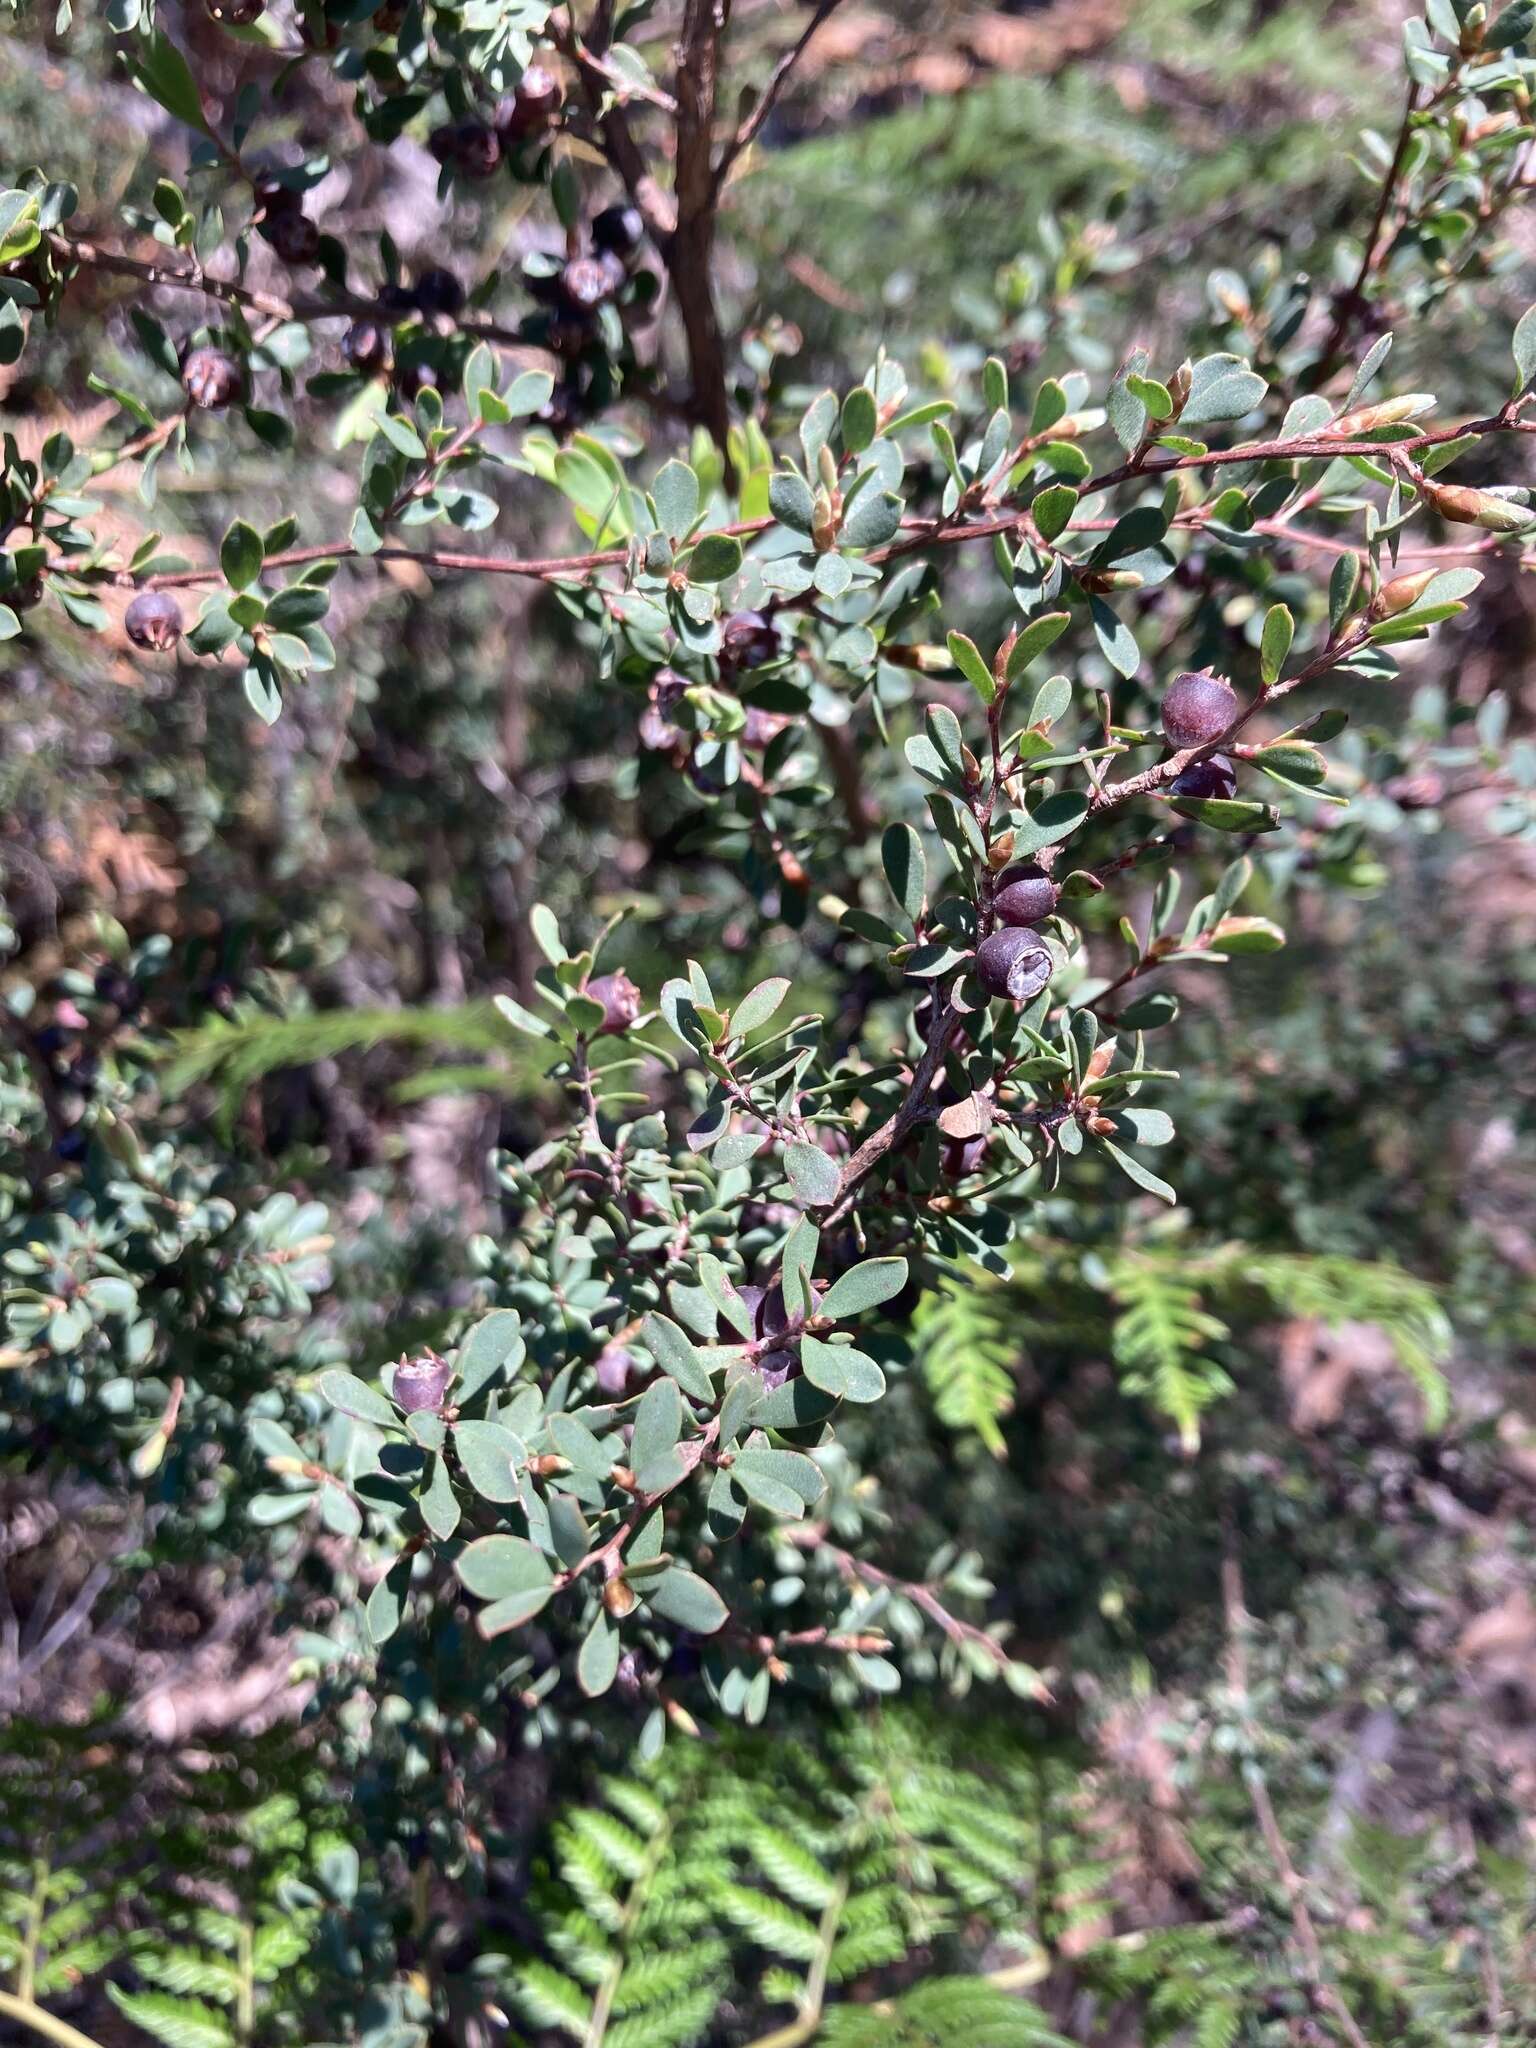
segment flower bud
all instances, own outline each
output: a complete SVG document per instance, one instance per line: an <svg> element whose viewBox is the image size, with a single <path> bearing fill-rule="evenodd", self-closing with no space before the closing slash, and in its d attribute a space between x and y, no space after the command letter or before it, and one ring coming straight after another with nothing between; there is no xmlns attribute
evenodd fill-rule
<svg viewBox="0 0 1536 2048"><path fill-rule="evenodd" d="M1402 423L1431 406L1434 401L1430 394L1405 394L1398 397L1343 414L1319 430L1318 438L1351 438L1360 436L1382 427Z"/></svg>
<svg viewBox="0 0 1536 2048"><path fill-rule="evenodd" d="M1491 532L1511 533L1525 530L1536 518L1531 509L1491 493L1471 488L1445 485L1426 480L1422 487L1425 496L1448 522L1474 525Z"/></svg>
<svg viewBox="0 0 1536 2048"><path fill-rule="evenodd" d="M1016 1002L1027 1002L1047 986L1054 968L1049 948L1031 930L1006 925L985 938L975 952L975 971L982 985L993 996L1004 996Z"/></svg>
<svg viewBox="0 0 1536 2048"><path fill-rule="evenodd" d="M1369 606L1368 617L1377 620L1393 616L1409 609L1417 602L1440 571L1431 569L1395 577L1382 586Z"/></svg>
<svg viewBox="0 0 1536 2048"><path fill-rule="evenodd" d="M395 1368L392 1391L395 1404L406 1413L435 1412L441 1408L451 1374L447 1361L430 1352L414 1359L403 1359Z"/></svg>

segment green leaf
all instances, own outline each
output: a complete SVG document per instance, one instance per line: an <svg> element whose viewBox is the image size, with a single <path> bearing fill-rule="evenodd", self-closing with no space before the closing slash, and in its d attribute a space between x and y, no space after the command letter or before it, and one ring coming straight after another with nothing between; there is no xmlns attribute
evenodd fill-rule
<svg viewBox="0 0 1536 2048"><path fill-rule="evenodd" d="M645 1317L640 1334L652 1357L661 1370L671 1376L686 1393L699 1401L713 1402L714 1390L710 1377L694 1346L678 1325L662 1314L652 1312Z"/></svg>
<svg viewBox="0 0 1536 2048"><path fill-rule="evenodd" d="M1015 827L1015 856L1023 858L1070 835L1087 815L1089 800L1085 792L1077 791L1062 791L1049 796L1031 813L1018 817Z"/></svg>
<svg viewBox="0 0 1536 2048"><path fill-rule="evenodd" d="M510 1368L513 1373L522 1363L525 1351L520 1318L515 1310L497 1310L484 1317L469 1330L461 1341L456 1362L458 1379L454 1397L461 1405Z"/></svg>
<svg viewBox="0 0 1536 2048"><path fill-rule="evenodd" d="M621 1632L603 1606L599 1605L578 1653L576 1670L579 1688L589 1698L599 1697L608 1691L616 1678L621 1648Z"/></svg>
<svg viewBox="0 0 1536 2048"><path fill-rule="evenodd" d="M1536 375L1536 304L1523 313L1515 328L1512 340L1514 358L1519 375L1519 383L1522 390Z"/></svg>
<svg viewBox="0 0 1536 2048"><path fill-rule="evenodd" d="M456 1560L455 1569L462 1584L471 1593L484 1600L499 1601L549 1590L554 1573L542 1553L528 1540L504 1534L493 1534L469 1543Z"/></svg>
<svg viewBox="0 0 1536 2048"><path fill-rule="evenodd" d="M732 1481L755 1503L773 1513L797 1520L820 1498L825 1488L825 1477L811 1459L797 1452L750 1446L737 1452L729 1469Z"/></svg>
<svg viewBox="0 0 1536 2048"><path fill-rule="evenodd" d="M862 1352L849 1345L829 1344L809 1335L801 1339L801 1356L804 1373L811 1384L826 1393L858 1403L874 1402L884 1394L886 1385L883 1373L877 1363Z"/></svg>
<svg viewBox="0 0 1536 2048"><path fill-rule="evenodd" d="M951 630L947 637L947 646L951 660L976 690L984 705L990 706L996 698L996 684L990 668L973 641L963 634Z"/></svg>
<svg viewBox="0 0 1536 2048"><path fill-rule="evenodd" d="M713 1634L721 1628L729 1617L729 1611L720 1595L705 1581L689 1570L674 1566L645 1593L648 1603L655 1612L678 1625L698 1634Z"/></svg>
<svg viewBox="0 0 1536 2048"><path fill-rule="evenodd" d="M846 452L856 455L866 449L875 438L878 428L878 415L874 394L862 384L851 391L843 402L841 422L843 444Z"/></svg>
<svg viewBox="0 0 1536 2048"><path fill-rule="evenodd" d="M377 430L394 447L401 453L412 459L421 460L425 459L427 451L413 425L401 416L385 412L380 414L376 422Z"/></svg>
<svg viewBox="0 0 1536 2048"><path fill-rule="evenodd" d="M1032 501L1031 512L1037 530L1044 541L1051 542L1067 529L1078 502L1078 493L1069 483L1053 483L1040 491Z"/></svg>
<svg viewBox="0 0 1536 2048"><path fill-rule="evenodd" d="M893 493L870 486L862 490L843 520L839 533L840 543L858 551L882 546L892 538L901 527L902 503Z"/></svg>
<svg viewBox="0 0 1536 2048"><path fill-rule="evenodd" d="M671 460L660 470L652 486L652 494L661 531L677 541L690 530L698 514L700 499L699 481L693 469L681 461Z"/></svg>
<svg viewBox="0 0 1536 2048"><path fill-rule="evenodd" d="M393 1405L381 1394L350 1373L334 1368L321 1374L317 1390L330 1404L349 1416L387 1428L398 1430L401 1426L399 1416Z"/></svg>
<svg viewBox="0 0 1536 2048"><path fill-rule="evenodd" d="M801 1203L808 1207L828 1206L836 1200L841 1182L841 1174L834 1160L818 1146L807 1142L795 1142L786 1149L785 1166L790 1184Z"/></svg>
<svg viewBox="0 0 1536 2048"><path fill-rule="evenodd" d="M1011 684L1024 668L1055 643L1070 623L1070 614L1063 611L1045 614L1030 620L1021 628L1009 654L1006 666L1007 681Z"/></svg>
<svg viewBox="0 0 1536 2048"><path fill-rule="evenodd" d="M219 2012L191 1998L180 1998L160 1992L127 1993L109 1981L106 1986L109 1997L127 2018L165 2044L165 2048L230 2048L236 2038L227 2019Z"/></svg>
<svg viewBox="0 0 1536 2048"><path fill-rule="evenodd" d="M471 1420L458 1423L453 1430L454 1447L468 1485L483 1499L507 1504L520 1498L520 1479L527 1462L527 1448L522 1439L499 1423Z"/></svg>
<svg viewBox="0 0 1536 2048"><path fill-rule="evenodd" d="M881 850L883 869L892 894L914 926L922 911L926 895L926 863L920 838L914 828L901 822L888 826L882 837Z"/></svg>
<svg viewBox="0 0 1536 2048"><path fill-rule="evenodd" d="M814 502L812 493L804 478L793 470L778 471L771 477L769 487L769 504L774 517L782 524L794 531L809 535L814 525Z"/></svg>
<svg viewBox="0 0 1536 2048"><path fill-rule="evenodd" d="M1267 394L1268 385L1245 360L1232 354L1218 353L1200 359L1193 366L1190 392L1180 417L1180 427L1241 418L1261 403Z"/></svg>
<svg viewBox="0 0 1536 2048"><path fill-rule="evenodd" d="M1180 815L1218 830L1238 832L1266 832L1278 829L1280 819L1271 806L1249 800L1218 798L1176 798L1171 807Z"/></svg>
<svg viewBox="0 0 1536 2048"><path fill-rule="evenodd" d="M1286 940L1284 929L1260 916L1228 916L1220 921L1210 939L1211 949L1230 956L1274 952L1284 947Z"/></svg>
<svg viewBox="0 0 1536 2048"><path fill-rule="evenodd" d="M641 1397L635 1411L633 1435L629 1448L629 1462L642 1493L659 1495L677 1484L686 1474L687 1467L677 1448L683 1422L682 1399L677 1382L668 1376L653 1381Z"/></svg>
<svg viewBox="0 0 1536 2048"><path fill-rule="evenodd" d="M908 1265L904 1257L869 1259L849 1269L834 1282L819 1304L819 1313L835 1320L864 1312L894 1297L906 1284Z"/></svg>
<svg viewBox="0 0 1536 2048"><path fill-rule="evenodd" d="M788 977L770 977L756 984L731 1012L730 1029L733 1036L745 1037L760 1028L770 1020L781 1005L791 986Z"/></svg>
<svg viewBox="0 0 1536 2048"><path fill-rule="evenodd" d="M1124 1173L1138 1186L1171 1206L1177 1203L1176 1191L1125 1151L1107 1139L1101 1141L1104 1149L1115 1161Z"/></svg>
<svg viewBox="0 0 1536 2048"><path fill-rule="evenodd" d="M553 392L554 380L550 372L542 370L525 370L516 377L501 401L509 415L514 418L530 416L540 411L548 402Z"/></svg>
<svg viewBox="0 0 1536 2048"><path fill-rule="evenodd" d="M146 92L177 119L204 134L209 132L199 93L191 71L183 54L164 32L157 30L150 38L134 68L134 77Z"/></svg>
<svg viewBox="0 0 1536 2048"><path fill-rule="evenodd" d="M703 535L694 546L688 557L686 566L688 578L694 582L713 583L722 581L736 574L742 565L742 549L740 541L732 536L716 533Z"/></svg>
<svg viewBox="0 0 1536 2048"><path fill-rule="evenodd" d="M220 550L220 565L226 579L233 590L244 590L260 574L264 558L262 537L248 524L236 519L224 535Z"/></svg>
<svg viewBox="0 0 1536 2048"><path fill-rule="evenodd" d="M1276 604L1267 611L1262 630L1260 656L1261 679L1267 688L1278 681L1293 640L1295 627L1292 615L1284 604Z"/></svg>

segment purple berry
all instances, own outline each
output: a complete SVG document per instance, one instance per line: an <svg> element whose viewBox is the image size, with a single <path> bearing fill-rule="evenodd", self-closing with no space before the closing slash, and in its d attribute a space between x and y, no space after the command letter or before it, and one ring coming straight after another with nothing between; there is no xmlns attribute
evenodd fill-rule
<svg viewBox="0 0 1536 2048"><path fill-rule="evenodd" d="M731 615L722 629L720 659L722 666L734 670L753 670L776 660L781 649L778 630L771 620L758 611L745 610Z"/></svg>
<svg viewBox="0 0 1536 2048"><path fill-rule="evenodd" d="M577 257L567 263L560 274L560 290L565 301L577 314L589 314L608 302L623 283L625 275L623 264L611 255Z"/></svg>
<svg viewBox="0 0 1536 2048"><path fill-rule="evenodd" d="M263 224L261 232L282 262L291 267L303 267L315 264L319 253L320 231L316 224L300 210L278 212Z"/></svg>
<svg viewBox="0 0 1536 2048"><path fill-rule="evenodd" d="M1191 764L1169 785L1173 794L1179 797L1228 799L1236 794L1237 778L1233 764L1227 756L1216 754L1205 760Z"/></svg>
<svg viewBox="0 0 1536 2048"><path fill-rule="evenodd" d="M222 350L211 346L193 349L184 360L181 374L183 386L191 403L200 409L221 409L236 398L242 387L241 369L235 359Z"/></svg>
<svg viewBox="0 0 1536 2048"><path fill-rule="evenodd" d="M535 62L526 67L514 94L499 104L496 111L497 126L504 142L517 143L541 134L547 129L560 107L563 95L559 80L544 66Z"/></svg>
<svg viewBox="0 0 1536 2048"><path fill-rule="evenodd" d="M140 593L127 606L124 616L124 628L128 638L135 646L147 651L166 652L175 646L183 630L182 616L174 598L164 591L151 590Z"/></svg>
<svg viewBox="0 0 1536 2048"><path fill-rule="evenodd" d="M417 279L413 291L414 302L423 313L455 316L462 308L465 301L464 287L453 273L445 269L435 268L425 272Z"/></svg>
<svg viewBox="0 0 1536 2048"><path fill-rule="evenodd" d="M975 971L984 988L992 995L1005 996L1016 1002L1027 1002L1047 986L1054 968L1048 947L1031 931L1016 927L1003 927L985 938L975 952Z"/></svg>
<svg viewBox="0 0 1536 2048"><path fill-rule="evenodd" d="M986 1154L988 1141L984 1135L966 1140L954 1139L945 1140L941 1158L941 1169L945 1177L952 1180L961 1180L979 1171Z"/></svg>
<svg viewBox="0 0 1536 2048"><path fill-rule="evenodd" d="M591 239L596 248L626 259L638 249L644 237L644 220L636 207L626 204L617 204L604 209L594 216L591 225Z"/></svg>
<svg viewBox="0 0 1536 2048"><path fill-rule="evenodd" d="M1013 927L1025 927L1037 924L1053 912L1060 896L1060 889L1036 867L1020 866L1006 872L994 900L994 911L1003 924Z"/></svg>
<svg viewBox="0 0 1536 2048"><path fill-rule="evenodd" d="M612 974L596 977L588 982L582 992L588 999L601 1005L604 1015L598 1030L599 1035L622 1033L635 1022L642 1008L642 994L638 987L622 969Z"/></svg>
<svg viewBox="0 0 1536 2048"><path fill-rule="evenodd" d="M392 1389L395 1404L406 1413L433 1412L441 1409L451 1374L447 1361L430 1352L418 1358L403 1360L395 1367Z"/></svg>
<svg viewBox="0 0 1536 2048"><path fill-rule="evenodd" d="M391 353L391 337L388 328L373 320L361 319L351 324L342 340L342 351L349 364L363 374L369 374L387 367Z"/></svg>
<svg viewBox="0 0 1536 2048"><path fill-rule="evenodd" d="M604 1347L596 1362L595 1375L598 1386L604 1393L616 1398L624 1396L634 1363L632 1353L623 1344L613 1343Z"/></svg>
<svg viewBox="0 0 1536 2048"><path fill-rule="evenodd" d="M1170 746L1179 750L1206 744L1222 736L1239 713L1239 699L1229 682L1209 672L1184 672L1175 676L1163 698L1161 712L1163 729Z"/></svg>

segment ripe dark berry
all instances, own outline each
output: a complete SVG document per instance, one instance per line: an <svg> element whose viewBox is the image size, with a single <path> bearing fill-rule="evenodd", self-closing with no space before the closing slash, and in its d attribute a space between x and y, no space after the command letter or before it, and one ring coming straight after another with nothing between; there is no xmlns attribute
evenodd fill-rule
<svg viewBox="0 0 1536 2048"><path fill-rule="evenodd" d="M629 1028L640 1014L643 998L640 990L622 969L612 974L596 977L588 982L582 992L589 999L603 1007L603 1020L598 1028L599 1035L619 1033Z"/></svg>
<svg viewBox="0 0 1536 2048"><path fill-rule="evenodd" d="M777 659L780 649L778 629L768 617L758 611L742 611L732 615L723 627L720 655L721 666L736 670L753 670Z"/></svg>
<svg viewBox="0 0 1536 2048"><path fill-rule="evenodd" d="M279 213L263 224L262 233L282 262L291 267L302 267L314 264L318 258L320 235L318 226L300 210Z"/></svg>
<svg viewBox="0 0 1536 2048"><path fill-rule="evenodd" d="M15 612L22 613L32 610L41 602L44 594L44 582L40 573L4 590L0 595L0 599Z"/></svg>
<svg viewBox="0 0 1536 2048"><path fill-rule="evenodd" d="M465 301L465 291L459 280L452 272L440 268L426 271L417 279L413 291L414 302L424 313L454 316L460 311Z"/></svg>
<svg viewBox="0 0 1536 2048"><path fill-rule="evenodd" d="M1173 794L1181 797L1229 799L1236 794L1237 776L1230 758L1219 753L1203 761L1191 764L1169 785Z"/></svg>
<svg viewBox="0 0 1536 2048"><path fill-rule="evenodd" d="M407 1413L434 1412L441 1408L451 1374L447 1361L430 1352L418 1358L403 1360L395 1367L392 1391L395 1404Z"/></svg>
<svg viewBox="0 0 1536 2048"><path fill-rule="evenodd" d="M524 141L545 131L562 104L563 93L558 79L546 67L532 62L526 68L513 95L499 104L497 110L497 125L504 140L514 142Z"/></svg>
<svg viewBox="0 0 1536 2048"><path fill-rule="evenodd" d="M136 1008L141 1000L142 994L138 984L121 968L108 964L97 970L93 982L94 993L98 999L126 1012Z"/></svg>
<svg viewBox="0 0 1536 2048"><path fill-rule="evenodd" d="M402 396L408 399L415 398L423 389L436 389L438 381L437 371L430 363L419 361L401 367L396 378L396 387Z"/></svg>
<svg viewBox="0 0 1536 2048"><path fill-rule="evenodd" d="M205 12L211 20L226 25L247 26L259 19L265 11L265 0L204 0Z"/></svg>
<svg viewBox="0 0 1536 2048"><path fill-rule="evenodd" d="M395 36L404 23L407 8L397 0L386 0L386 4L377 8L372 16L372 26L382 36Z"/></svg>
<svg viewBox="0 0 1536 2048"><path fill-rule="evenodd" d="M342 341L342 351L350 365L364 374L369 374L387 367L392 353L390 330L381 323L365 319L354 322L348 329Z"/></svg>
<svg viewBox="0 0 1536 2048"><path fill-rule="evenodd" d="M150 590L142 592L131 601L124 614L124 628L128 638L135 646L147 651L164 652L174 648L181 635L184 626L178 604L167 591Z"/></svg>
<svg viewBox="0 0 1536 2048"><path fill-rule="evenodd" d="M984 988L992 995L1005 996L1016 1002L1027 1002L1047 986L1053 970L1051 953L1034 932L1018 927L1002 927L982 941L975 953L975 971Z"/></svg>
<svg viewBox="0 0 1536 2048"><path fill-rule="evenodd" d="M644 221L638 209L629 204L617 204L601 210L591 221L591 239L595 248L627 259L639 248L644 236Z"/></svg>
<svg viewBox="0 0 1536 2048"><path fill-rule="evenodd" d="M55 1154L64 1162L74 1163L83 1159L87 1154L89 1142L87 1132L77 1127L60 1134L55 1141Z"/></svg>
<svg viewBox="0 0 1536 2048"><path fill-rule="evenodd" d="M397 281L389 281L380 287L376 302L380 312L393 319L400 319L414 312L417 307L416 296L410 288Z"/></svg>
<svg viewBox="0 0 1536 2048"><path fill-rule="evenodd" d="M1163 730L1170 745L1178 750L1206 744L1218 738L1230 726L1240 709L1238 697L1229 682L1209 672L1184 672L1175 676L1163 698L1161 710Z"/></svg>
<svg viewBox="0 0 1536 2048"><path fill-rule="evenodd" d="M1024 927L1037 924L1054 912L1061 891L1050 879L1036 868L1021 866L1007 871L994 900L994 910L999 920L1007 926Z"/></svg>
<svg viewBox="0 0 1536 2048"><path fill-rule="evenodd" d="M611 256L577 257L566 264L560 275L561 293L568 305L579 313L589 313L596 310L612 298L624 280L623 265Z"/></svg>
<svg viewBox="0 0 1536 2048"><path fill-rule="evenodd" d="M239 393L242 387L241 369L235 359L219 348L204 346L191 351L184 360L181 373L183 386L192 404L201 409L218 409L228 405Z"/></svg>
<svg viewBox="0 0 1536 2048"><path fill-rule="evenodd" d="M301 206L300 194L291 186L276 178L269 177L258 180L253 189L255 201L266 221L271 221L281 214L297 212Z"/></svg>

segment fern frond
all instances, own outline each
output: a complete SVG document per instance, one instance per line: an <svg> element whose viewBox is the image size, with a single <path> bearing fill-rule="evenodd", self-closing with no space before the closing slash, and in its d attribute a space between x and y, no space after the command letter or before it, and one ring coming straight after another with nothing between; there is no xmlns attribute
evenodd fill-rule
<svg viewBox="0 0 1536 2048"><path fill-rule="evenodd" d="M923 1298L913 1319L918 1361L940 1421L957 1433L976 1436L996 1458L1006 1453L1000 1422L1014 1407L1014 1366L1022 1349L1017 1335L1018 1297L979 1267L970 1268Z"/></svg>
<svg viewBox="0 0 1536 2048"><path fill-rule="evenodd" d="M1206 1345L1230 1335L1226 1325L1202 1307L1199 1293L1176 1265L1138 1255L1118 1259L1110 1269L1110 1287L1122 1310L1110 1333L1113 1351L1127 1390L1145 1395L1154 1407L1174 1422L1186 1450L1198 1449L1201 1413L1232 1386L1226 1372L1203 1351Z"/></svg>

